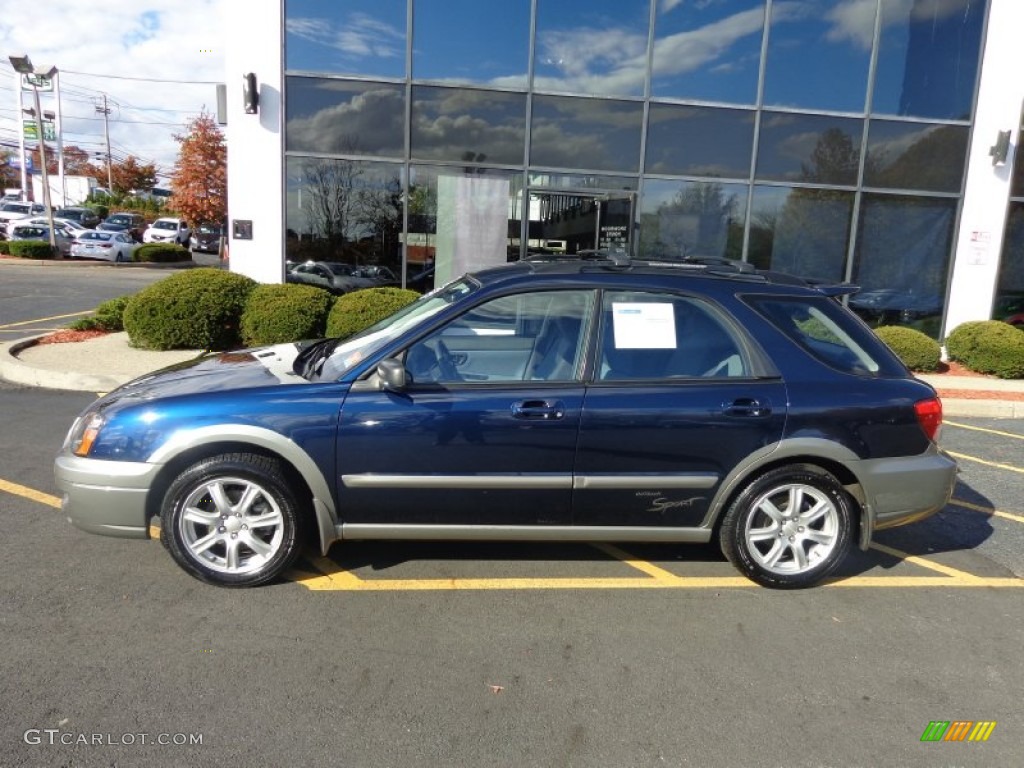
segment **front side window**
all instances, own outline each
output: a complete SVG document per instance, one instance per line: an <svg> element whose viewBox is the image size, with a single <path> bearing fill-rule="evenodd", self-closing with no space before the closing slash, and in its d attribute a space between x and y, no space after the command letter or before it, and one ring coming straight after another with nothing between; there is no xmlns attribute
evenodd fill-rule
<svg viewBox="0 0 1024 768"><path fill-rule="evenodd" d="M613 291L605 294L601 332L600 355L596 376L599 380L607 382L655 379L741 377L749 375L749 365L734 334L711 308L701 301L685 297L647 292Z"/></svg>
<svg viewBox="0 0 1024 768"><path fill-rule="evenodd" d="M405 366L414 385L440 385L460 382L475 383L542 382L573 381L579 379L584 353L587 323L593 303L593 292L588 290L529 292L493 299L464 313L442 328L411 346L405 354Z"/></svg>

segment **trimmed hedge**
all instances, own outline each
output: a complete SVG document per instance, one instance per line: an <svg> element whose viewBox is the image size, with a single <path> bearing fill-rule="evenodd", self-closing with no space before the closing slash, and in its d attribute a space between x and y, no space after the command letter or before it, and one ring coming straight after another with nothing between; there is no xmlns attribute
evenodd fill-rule
<svg viewBox="0 0 1024 768"><path fill-rule="evenodd" d="M147 287L129 300L123 314L124 327L133 346L155 350L187 349L225 350L239 347L241 340L239 322L248 298L258 283L249 277L213 268L200 268L185 271L168 277Z"/></svg>
<svg viewBox="0 0 1024 768"><path fill-rule="evenodd" d="M346 338L371 326L421 297L417 291L392 287L376 287L356 291L343 295L336 300L328 318L326 332L329 337Z"/></svg>
<svg viewBox="0 0 1024 768"><path fill-rule="evenodd" d="M5 240L0 240L0 254L10 255L9 246L9 242Z"/></svg>
<svg viewBox="0 0 1024 768"><path fill-rule="evenodd" d="M941 348L937 341L917 330L901 326L883 326L875 329L875 333L883 342L887 344L910 370L930 372L938 370L941 357Z"/></svg>
<svg viewBox="0 0 1024 768"><path fill-rule="evenodd" d="M22 241L12 241L8 243L9 250L9 254L13 256L31 259L46 259L55 258L54 250L48 241L38 240L26 240Z"/></svg>
<svg viewBox="0 0 1024 768"><path fill-rule="evenodd" d="M245 346L260 346L284 343L324 336L327 320L334 298L328 291L314 286L295 284L267 284L257 286L249 295L241 320L241 335Z"/></svg>
<svg viewBox="0 0 1024 768"><path fill-rule="evenodd" d="M126 307L133 295L126 295L105 301L98 305L93 314L88 317L77 320L68 326L73 330L104 330L114 332L124 331L123 316Z"/></svg>
<svg viewBox="0 0 1024 768"><path fill-rule="evenodd" d="M188 249L177 244L163 243L149 243L140 246L133 251L132 260L136 262L165 263L191 260L191 254Z"/></svg>
<svg viewBox="0 0 1024 768"><path fill-rule="evenodd" d="M1001 320L966 322L956 327L946 339L946 348L950 359L959 362L975 372L994 375L1006 379L1024 378L1024 333Z"/></svg>

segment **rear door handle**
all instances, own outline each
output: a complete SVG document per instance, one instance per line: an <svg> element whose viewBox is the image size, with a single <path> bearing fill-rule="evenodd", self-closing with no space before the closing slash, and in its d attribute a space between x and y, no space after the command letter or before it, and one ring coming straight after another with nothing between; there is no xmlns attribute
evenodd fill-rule
<svg viewBox="0 0 1024 768"><path fill-rule="evenodd" d="M770 403L761 401L755 398L738 398L731 403L725 404L723 408L725 414L730 416L745 417L764 417L771 414L771 408Z"/></svg>
<svg viewBox="0 0 1024 768"><path fill-rule="evenodd" d="M513 403L511 407L513 418L529 420L558 420L564 418L565 412L564 405L561 401L533 400L526 400Z"/></svg>

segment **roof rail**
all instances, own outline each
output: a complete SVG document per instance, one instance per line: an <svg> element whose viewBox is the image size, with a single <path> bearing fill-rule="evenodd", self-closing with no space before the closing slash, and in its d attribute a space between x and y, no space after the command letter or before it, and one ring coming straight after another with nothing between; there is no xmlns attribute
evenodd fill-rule
<svg viewBox="0 0 1024 768"><path fill-rule="evenodd" d="M584 249L572 254L566 253L528 253L524 261L541 262L586 261L591 262L607 262L617 267L629 266L632 262L627 252L619 250L597 249Z"/></svg>

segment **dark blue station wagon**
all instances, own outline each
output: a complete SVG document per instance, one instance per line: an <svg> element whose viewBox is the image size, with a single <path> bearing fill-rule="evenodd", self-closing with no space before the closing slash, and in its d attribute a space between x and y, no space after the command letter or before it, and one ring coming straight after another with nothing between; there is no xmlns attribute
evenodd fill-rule
<svg viewBox="0 0 1024 768"><path fill-rule="evenodd" d="M83 530L115 536L146 537L151 519L160 516L162 541L180 566L202 581L225 586L251 586L273 581L294 562L307 539L323 550L344 539L443 539L718 542L731 563L755 582L772 587L807 587L830 575L855 542L865 549L877 530L921 520L947 504L955 481L956 463L936 446L943 411L932 387L912 377L891 351L836 298L852 287L829 286L715 261L662 264L598 256L587 259L528 260L467 275L433 292L358 336L220 354L144 376L97 400L76 420L55 463L68 519Z"/></svg>

